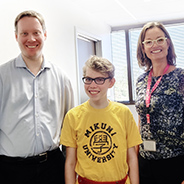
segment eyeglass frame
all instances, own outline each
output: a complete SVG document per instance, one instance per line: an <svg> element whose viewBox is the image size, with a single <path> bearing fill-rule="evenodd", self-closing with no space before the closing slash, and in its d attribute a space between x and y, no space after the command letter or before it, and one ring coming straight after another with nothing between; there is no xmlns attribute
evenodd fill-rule
<svg viewBox="0 0 184 184"><path fill-rule="evenodd" d="M154 45L154 41L157 45L163 45L167 39L167 37L161 37L159 38L155 39L157 40L146 40L141 43L144 44L145 47L150 48ZM145 45L145 41L146 43L147 41L151 41L152 42L151 46L149 46ZM158 40L160 39L164 39L164 40L163 44L158 44Z"/></svg>
<svg viewBox="0 0 184 184"><path fill-rule="evenodd" d="M107 79L113 79L110 77L105 78L101 77L93 78L87 77L83 77L82 80L84 83L84 84L89 85L94 81L97 85L103 85ZM96 82L96 79L103 79L103 83L100 84ZM91 83L86 83L85 84L84 79L87 78L91 80Z"/></svg>

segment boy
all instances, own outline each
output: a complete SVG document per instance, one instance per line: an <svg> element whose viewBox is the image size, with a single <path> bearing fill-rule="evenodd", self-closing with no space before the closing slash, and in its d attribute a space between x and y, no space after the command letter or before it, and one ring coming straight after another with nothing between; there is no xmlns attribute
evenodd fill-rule
<svg viewBox="0 0 184 184"><path fill-rule="evenodd" d="M61 135L61 143L67 147L66 150L65 179L66 184L75 184L75 182L82 184L95 184L106 183L113 184L118 183L125 184L139 184L138 171L138 161L135 146L142 143L136 124L130 111L125 105L107 100L107 92L108 88L112 88L115 82L114 73L114 66L106 59L93 56L85 63L83 70L83 79L85 91L89 97L88 101L74 108L68 112L65 118ZM76 174L79 176L76 182Z"/></svg>

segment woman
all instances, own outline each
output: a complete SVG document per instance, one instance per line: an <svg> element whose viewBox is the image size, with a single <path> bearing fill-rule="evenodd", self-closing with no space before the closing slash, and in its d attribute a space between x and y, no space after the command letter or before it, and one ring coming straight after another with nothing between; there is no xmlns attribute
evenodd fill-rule
<svg viewBox="0 0 184 184"><path fill-rule="evenodd" d="M137 81L136 91L137 95L136 104L136 109L139 115L140 123L140 130L143 141L139 149L139 162L140 184L181 184L184 179L184 173L183 169L184 161L184 70L175 67L176 57L173 44L168 32L161 23L155 22L151 22L144 25L139 37L137 49L137 58L140 67L144 68L146 72L139 77Z"/></svg>

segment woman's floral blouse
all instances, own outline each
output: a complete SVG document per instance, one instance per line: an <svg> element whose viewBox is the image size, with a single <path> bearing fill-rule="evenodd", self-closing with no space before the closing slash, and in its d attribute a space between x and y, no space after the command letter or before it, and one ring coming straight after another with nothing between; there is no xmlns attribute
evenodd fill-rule
<svg viewBox="0 0 184 184"><path fill-rule="evenodd" d="M150 130L150 139L156 141L156 151L145 151L142 143L140 146L140 154L143 158L150 159L162 159L174 157L181 155L184 155L184 69L176 68L175 70L167 74L163 75L161 82L151 96L150 107L149 106L150 121L151 121L150 125L147 124L145 99L147 86L147 81L149 72L143 74L138 78L136 86L136 109L140 117L141 134L143 141L148 140L149 132ZM155 83L159 77L152 77L151 90Z"/></svg>

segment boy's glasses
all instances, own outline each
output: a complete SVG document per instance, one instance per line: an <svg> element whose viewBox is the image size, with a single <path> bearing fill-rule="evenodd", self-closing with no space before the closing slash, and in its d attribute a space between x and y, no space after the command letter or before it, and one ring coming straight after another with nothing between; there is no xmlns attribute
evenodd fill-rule
<svg viewBox="0 0 184 184"><path fill-rule="evenodd" d="M101 77L93 78L87 77L83 77L82 79L84 83L85 84L89 85L94 81L96 84L101 85L105 83L105 80L112 78L110 77L105 78Z"/></svg>
<svg viewBox="0 0 184 184"><path fill-rule="evenodd" d="M157 45L163 45L165 42L167 38L165 37L161 37L155 40L146 40L143 42L142 42L147 48L151 48L153 45L155 41Z"/></svg>

